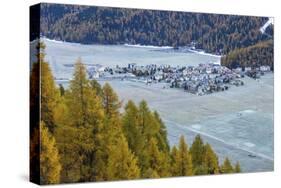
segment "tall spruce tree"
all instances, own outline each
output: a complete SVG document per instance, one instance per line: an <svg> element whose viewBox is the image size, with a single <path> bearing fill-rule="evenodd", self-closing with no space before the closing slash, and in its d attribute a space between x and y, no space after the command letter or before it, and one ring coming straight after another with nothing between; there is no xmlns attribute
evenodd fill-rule
<svg viewBox="0 0 281 188"><path fill-rule="evenodd" d="M60 174L61 168L60 159L57 147L56 148L56 143L55 139L48 130L48 129L42 121L40 124L40 183L43 184L55 184L60 182Z"/></svg>

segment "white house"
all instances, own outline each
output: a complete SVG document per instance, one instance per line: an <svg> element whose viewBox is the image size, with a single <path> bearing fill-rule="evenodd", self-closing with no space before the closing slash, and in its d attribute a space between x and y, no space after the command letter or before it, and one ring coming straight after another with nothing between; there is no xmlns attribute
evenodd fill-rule
<svg viewBox="0 0 281 188"><path fill-rule="evenodd" d="M269 72L270 70L270 66L261 66L260 69L260 71L265 72Z"/></svg>
<svg viewBox="0 0 281 188"><path fill-rule="evenodd" d="M251 68L251 67L245 67L245 72L253 70Z"/></svg>

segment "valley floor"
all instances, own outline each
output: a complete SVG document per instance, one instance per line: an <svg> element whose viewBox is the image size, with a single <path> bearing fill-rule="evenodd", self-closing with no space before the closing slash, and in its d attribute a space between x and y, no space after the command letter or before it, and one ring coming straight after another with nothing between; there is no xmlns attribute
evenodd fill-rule
<svg viewBox="0 0 281 188"><path fill-rule="evenodd" d="M237 87L233 86L230 90L203 96L198 96L187 93L180 89L173 89L167 88L165 84L157 84L147 85L142 83L127 81L108 81L120 97L124 105L128 99L138 102L143 99L146 100L151 108L158 111L166 124L168 132L168 138L171 145L177 144L180 135L184 135L189 145L195 136L199 134L203 137L206 142L210 143L222 161L224 156L229 156L233 163L239 161L244 172L271 171L274 165L274 148L273 104L273 79L274 75L270 73L265 75L259 80L254 80L250 78L244 78L245 86Z"/></svg>

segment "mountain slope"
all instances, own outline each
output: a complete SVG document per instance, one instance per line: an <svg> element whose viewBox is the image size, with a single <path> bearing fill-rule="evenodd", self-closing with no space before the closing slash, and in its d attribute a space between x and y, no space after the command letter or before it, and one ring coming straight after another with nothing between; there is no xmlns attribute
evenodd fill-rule
<svg viewBox="0 0 281 188"><path fill-rule="evenodd" d="M254 66L269 65L273 71L274 67L273 42L272 40L268 40L268 41L261 42L252 46L244 48L234 50L226 55L225 57L222 57L221 62L222 65L232 68L241 67L252 67Z"/></svg>
<svg viewBox="0 0 281 188"><path fill-rule="evenodd" d="M186 46L193 42L197 48L202 48L207 52L219 54L225 54L237 48L247 47L268 39L268 35L262 35L259 29L269 19L265 17L256 17L228 15L179 12L133 9L96 7L92 6L62 5L58 4L41 4L41 34L52 39L89 44L97 43L102 44L117 44L124 43L163 46Z"/></svg>

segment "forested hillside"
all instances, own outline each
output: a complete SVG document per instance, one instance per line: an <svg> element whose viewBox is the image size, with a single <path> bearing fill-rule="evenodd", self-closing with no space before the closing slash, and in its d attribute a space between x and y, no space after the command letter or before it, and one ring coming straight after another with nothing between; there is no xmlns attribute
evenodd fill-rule
<svg viewBox="0 0 281 188"><path fill-rule="evenodd" d="M97 181L120 180L147 178L155 178L175 176L183 176L230 173L241 172L239 162L233 165L227 157L222 164L219 164L218 156L208 143L204 143L199 134L189 148L184 137L180 137L178 146L169 147L166 127L157 111L151 111L146 101L136 104L132 101L128 101L122 114L121 111L121 103L116 93L107 82L103 87L95 80L88 80L86 76L86 70L80 58L75 64L73 78L70 82L69 88L57 87L54 80L49 64L45 61L45 43L39 43L38 50L38 62L34 62L31 74L31 101L30 106L32 115L38 110L38 85L39 72L41 73L40 82L40 120L32 118L30 150L31 181L43 184L50 184Z"/></svg>
<svg viewBox="0 0 281 188"><path fill-rule="evenodd" d="M221 58L221 64L228 67L232 68L241 67L252 67L264 65L269 65L273 71L274 67L274 54L273 43L272 39L267 41L262 42L255 44L255 45L244 48L236 49L232 51L225 56Z"/></svg>
<svg viewBox="0 0 281 188"><path fill-rule="evenodd" d="M52 39L89 44L95 43L104 44L115 44L124 43L148 45L167 46L186 46L193 42L197 48L201 48L210 53L225 54L232 50L253 45L260 41L267 40L269 36L260 34L259 28L269 19L265 17L255 17L228 15L193 13L133 9L107 8L103 7L48 4L41 4L41 34ZM267 32L273 34L273 28L269 27Z"/></svg>

